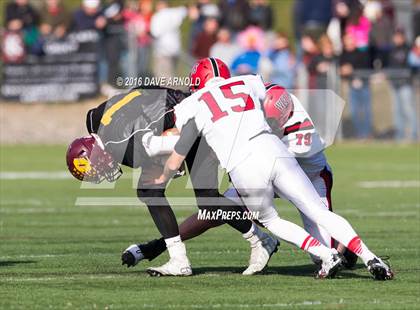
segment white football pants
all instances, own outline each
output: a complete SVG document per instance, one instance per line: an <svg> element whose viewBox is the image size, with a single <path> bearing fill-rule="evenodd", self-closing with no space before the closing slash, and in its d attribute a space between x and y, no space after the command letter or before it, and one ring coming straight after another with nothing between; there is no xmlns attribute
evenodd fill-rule
<svg viewBox="0 0 420 310"><path fill-rule="evenodd" d="M277 222L279 217L273 201L274 192L293 203L306 218L323 229L330 235L340 242L346 245L357 236L350 224L342 217L329 211L312 184L295 159L287 150L285 146L276 136L269 134L261 134L250 141L252 153L229 173L233 184L237 190L248 210L259 212L259 221L274 234L278 237L302 247L301 238L304 234L294 227L287 225L280 227L271 223ZM325 244L330 247L329 242Z"/></svg>

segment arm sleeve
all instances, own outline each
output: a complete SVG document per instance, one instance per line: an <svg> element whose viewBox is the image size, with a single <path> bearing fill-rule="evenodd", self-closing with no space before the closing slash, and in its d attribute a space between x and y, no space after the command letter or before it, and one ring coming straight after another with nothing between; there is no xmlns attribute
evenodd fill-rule
<svg viewBox="0 0 420 310"><path fill-rule="evenodd" d="M180 136L180 137L174 148L177 153L181 155L186 156L199 135L199 132L194 121L195 120L190 119L185 125L182 130Z"/></svg>
<svg viewBox="0 0 420 310"><path fill-rule="evenodd" d="M180 136L158 136L152 135L154 134L150 132L143 135L142 140L143 145L147 154L151 157L158 155L163 155L172 153L174 147L178 140L179 140Z"/></svg>
<svg viewBox="0 0 420 310"><path fill-rule="evenodd" d="M195 116L197 107L197 103L195 100L191 100L191 97L188 97L174 107L174 109L176 120L175 124L178 130L182 131L183 128L187 123L190 120Z"/></svg>

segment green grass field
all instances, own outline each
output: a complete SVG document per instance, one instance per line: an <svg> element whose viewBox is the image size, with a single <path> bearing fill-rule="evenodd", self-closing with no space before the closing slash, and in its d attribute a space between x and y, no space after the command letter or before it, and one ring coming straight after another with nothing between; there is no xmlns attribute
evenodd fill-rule
<svg viewBox="0 0 420 310"><path fill-rule="evenodd" d="M144 241L158 236L150 217L142 206L75 206L76 197L134 197L131 178L123 178L114 189L81 189L80 184L71 179L21 179L28 172L59 172L65 170L64 159L65 148L60 146L1 146L0 151L1 156L0 203L0 309L46 309L51 308L82 309L125 309L129 308L202 309L265 308L388 309L420 309L420 300L419 221L420 217L419 160L419 146L373 145L335 145L327 152L334 171L333 207L337 212L349 219L368 245L379 255L389 255L396 274L395 281L383 282L373 281L361 263L356 270L341 272L337 279L319 281L312 278L314 268L306 255L288 244L282 243L280 250L272 259L265 274L246 278L240 274L247 263L249 252L248 246L237 232L225 227L213 230L194 240L187 242L188 253L196 275L188 278L149 278L145 272L146 267L163 263L168 259L166 254L151 262L143 262L134 269L123 268L120 264L120 252L134 241ZM279 212L285 218L300 223L296 209L283 202L279 202ZM169 190L170 195L189 194L184 189L185 180L179 179ZM194 205L175 208L178 220L181 221L195 210ZM373 182L361 187L360 182L368 182ZM405 183L383 181L415 181Z"/></svg>

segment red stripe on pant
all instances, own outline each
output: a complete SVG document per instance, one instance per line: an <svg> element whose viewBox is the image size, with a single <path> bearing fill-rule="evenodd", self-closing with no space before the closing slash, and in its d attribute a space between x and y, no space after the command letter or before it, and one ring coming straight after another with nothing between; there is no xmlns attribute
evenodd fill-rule
<svg viewBox="0 0 420 310"><path fill-rule="evenodd" d="M333 184L333 177L331 171L326 167L321 171L320 176L323 180L326 187L326 196L328 204L328 207L329 211L333 212L331 195ZM336 243L335 239L331 238L331 248L335 248L336 247Z"/></svg>

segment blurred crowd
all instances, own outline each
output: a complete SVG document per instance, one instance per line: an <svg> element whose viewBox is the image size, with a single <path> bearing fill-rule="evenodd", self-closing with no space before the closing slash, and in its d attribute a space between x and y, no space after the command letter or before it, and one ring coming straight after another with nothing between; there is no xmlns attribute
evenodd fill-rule
<svg viewBox="0 0 420 310"><path fill-rule="evenodd" d="M100 63L100 80L104 94L115 86L116 77L161 76L175 76L183 64L189 66L195 59L211 56L221 58L230 66L233 74L260 74L266 79L290 89L300 88L311 89L336 89L340 82L347 83L349 88L349 100L354 136L358 138L372 138L372 109L371 80L374 73L380 72L389 79L393 96L395 138L416 140L418 136L418 107L413 86L419 75L420 57L420 0L407 0L406 12L412 20L408 30L406 20L399 20L394 0L296 0L289 15L293 17L293 38L289 37L286 33L275 31L275 22L281 29L281 21L269 0L197 0L185 1L186 6L174 6L173 1L157 0L81 0L80 7L72 11L67 8L64 0L43 0L41 6L34 7L29 0L12 0L6 5L5 31L20 33L28 54L43 55L43 42L50 39L61 40L69 31L96 30L101 34ZM187 20L191 23L189 28L182 28Z"/></svg>

